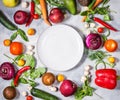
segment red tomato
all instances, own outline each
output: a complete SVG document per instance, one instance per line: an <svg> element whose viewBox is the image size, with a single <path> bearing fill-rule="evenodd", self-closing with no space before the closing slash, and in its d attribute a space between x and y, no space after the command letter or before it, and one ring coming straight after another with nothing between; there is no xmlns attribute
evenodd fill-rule
<svg viewBox="0 0 120 100"><path fill-rule="evenodd" d="M26 100L33 100L33 97L32 96L28 96L27 95Z"/></svg>
<svg viewBox="0 0 120 100"><path fill-rule="evenodd" d="M112 52L116 51L118 47L118 43L114 40L113 39L109 39L105 41L104 46L107 51Z"/></svg>
<svg viewBox="0 0 120 100"><path fill-rule="evenodd" d="M37 14L35 14L33 15L34 19L38 19L39 17L39 15Z"/></svg>
<svg viewBox="0 0 120 100"><path fill-rule="evenodd" d="M100 27L97 29L98 33L103 33L104 32L104 28L102 27Z"/></svg>

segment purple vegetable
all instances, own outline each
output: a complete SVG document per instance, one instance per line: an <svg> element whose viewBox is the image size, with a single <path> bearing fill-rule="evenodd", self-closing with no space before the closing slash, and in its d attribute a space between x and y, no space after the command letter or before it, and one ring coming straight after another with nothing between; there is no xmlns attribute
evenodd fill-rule
<svg viewBox="0 0 120 100"><path fill-rule="evenodd" d="M0 77L1 77L6 80L9 80L13 78L15 74L15 70L13 65L9 62L4 62L0 67Z"/></svg>
<svg viewBox="0 0 120 100"><path fill-rule="evenodd" d="M91 33L86 37L86 42L85 40L87 48L94 50L98 49L98 47L99 49L102 44L102 39L100 35L99 34Z"/></svg>

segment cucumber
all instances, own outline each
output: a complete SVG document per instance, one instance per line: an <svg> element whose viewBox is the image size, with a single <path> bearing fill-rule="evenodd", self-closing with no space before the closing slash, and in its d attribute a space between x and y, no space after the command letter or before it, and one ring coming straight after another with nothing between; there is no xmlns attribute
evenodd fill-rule
<svg viewBox="0 0 120 100"><path fill-rule="evenodd" d="M59 100L58 97L55 96L49 93L42 90L36 88L32 88L31 90L31 94L36 97L40 98L44 100Z"/></svg>
<svg viewBox="0 0 120 100"><path fill-rule="evenodd" d="M8 29L11 30L17 30L19 28L11 22L0 9L0 23Z"/></svg>

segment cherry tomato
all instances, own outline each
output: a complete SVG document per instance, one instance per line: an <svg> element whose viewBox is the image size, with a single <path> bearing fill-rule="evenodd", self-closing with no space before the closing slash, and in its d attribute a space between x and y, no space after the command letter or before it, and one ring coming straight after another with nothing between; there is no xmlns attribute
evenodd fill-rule
<svg viewBox="0 0 120 100"><path fill-rule="evenodd" d="M105 41L104 46L107 51L112 52L116 51L117 47L118 49L118 44L115 40L111 39L109 39Z"/></svg>
<svg viewBox="0 0 120 100"><path fill-rule="evenodd" d="M98 33L103 33L104 32L104 28L102 27L100 27L97 29Z"/></svg>
<svg viewBox="0 0 120 100"><path fill-rule="evenodd" d="M26 96L26 100L33 100L33 97L29 95L30 96Z"/></svg>
<svg viewBox="0 0 120 100"><path fill-rule="evenodd" d="M34 19L38 19L39 17L39 15L38 14L34 14L33 17Z"/></svg>

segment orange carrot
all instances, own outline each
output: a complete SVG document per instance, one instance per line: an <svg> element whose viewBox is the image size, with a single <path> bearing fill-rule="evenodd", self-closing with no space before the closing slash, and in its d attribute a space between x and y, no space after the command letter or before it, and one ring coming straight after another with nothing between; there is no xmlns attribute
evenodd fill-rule
<svg viewBox="0 0 120 100"><path fill-rule="evenodd" d="M46 23L49 25L52 25L48 19L48 14L47 9L46 0L40 0L41 11L43 16L43 19L45 22Z"/></svg>
<svg viewBox="0 0 120 100"><path fill-rule="evenodd" d="M92 10L93 10L104 0L96 0L92 8ZM88 16L83 16L82 21L82 22L86 22L85 21L87 17Z"/></svg>
<svg viewBox="0 0 120 100"><path fill-rule="evenodd" d="M94 9L104 0L96 0L96 1L93 6L92 9Z"/></svg>

